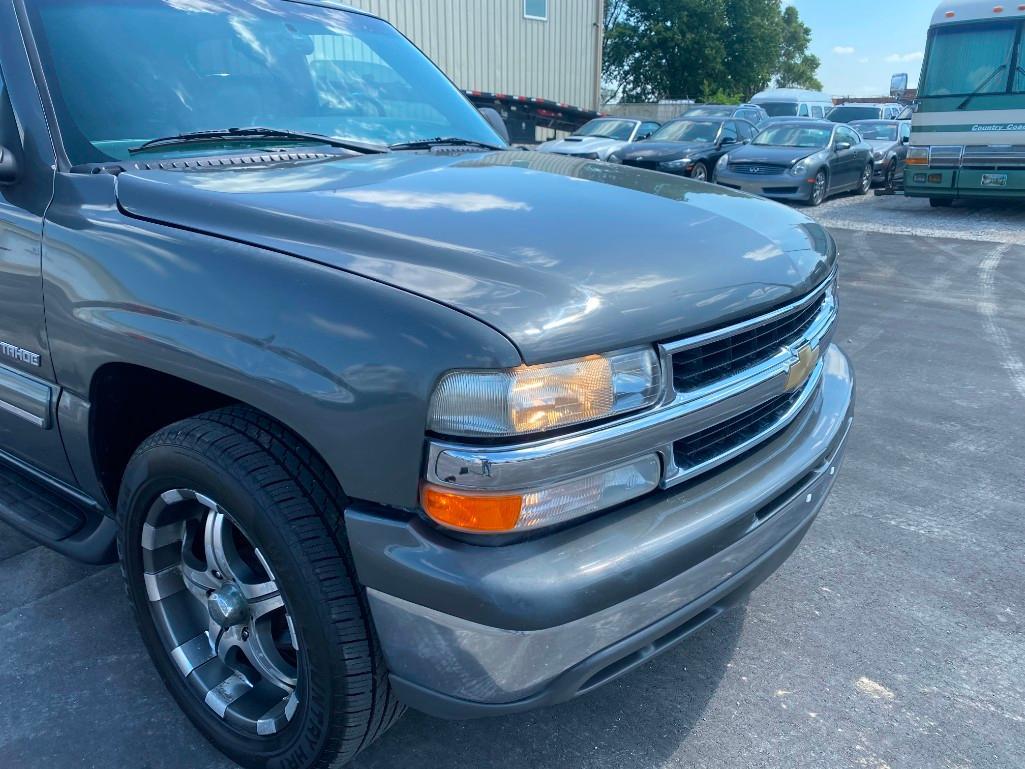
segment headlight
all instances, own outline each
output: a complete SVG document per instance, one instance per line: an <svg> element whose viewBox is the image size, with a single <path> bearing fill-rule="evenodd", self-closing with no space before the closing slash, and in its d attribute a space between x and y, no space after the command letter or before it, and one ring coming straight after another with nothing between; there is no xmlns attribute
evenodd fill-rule
<svg viewBox="0 0 1025 769"><path fill-rule="evenodd" d="M669 170L684 170L690 166L693 161L689 158L683 158L681 159L673 160L660 163L660 167Z"/></svg>
<svg viewBox="0 0 1025 769"><path fill-rule="evenodd" d="M929 165L930 161L930 147L910 147L906 160L906 165Z"/></svg>
<svg viewBox="0 0 1025 769"><path fill-rule="evenodd" d="M723 154L717 163L716 168L717 171L722 170L726 168L729 162L729 154Z"/></svg>
<svg viewBox="0 0 1025 769"><path fill-rule="evenodd" d="M607 157L607 162L617 164L622 164L622 158L614 152Z"/></svg>
<svg viewBox="0 0 1025 769"><path fill-rule="evenodd" d="M873 156L875 161L881 161L885 158L885 153L881 151L874 151Z"/></svg>
<svg viewBox="0 0 1025 769"><path fill-rule="evenodd" d="M602 355L595 355L564 362L520 367L500 371L466 370L449 372L442 377L432 397L428 417L428 429L439 434L472 437L504 437L537 433L603 419L651 406L657 402L661 393L661 374L657 356L652 348L646 347Z"/></svg>
<svg viewBox="0 0 1025 769"><path fill-rule="evenodd" d="M810 165L807 160L803 160L794 164L790 171L791 174L797 176L803 176L808 173Z"/></svg>

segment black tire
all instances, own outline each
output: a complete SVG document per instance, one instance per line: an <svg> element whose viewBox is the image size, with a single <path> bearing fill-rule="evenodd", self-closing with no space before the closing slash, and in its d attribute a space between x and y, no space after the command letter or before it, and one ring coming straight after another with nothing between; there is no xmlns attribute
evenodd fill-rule
<svg viewBox="0 0 1025 769"><path fill-rule="evenodd" d="M897 166L897 161L892 159L885 170L883 183L884 189L891 190L895 188L895 182Z"/></svg>
<svg viewBox="0 0 1025 769"><path fill-rule="evenodd" d="M690 173L690 178L694 179L698 181L706 182L710 181L710 173L707 165L703 161L699 161L694 164Z"/></svg>
<svg viewBox="0 0 1025 769"><path fill-rule="evenodd" d="M191 721L215 746L239 764L256 769L310 769L344 765L386 731L405 711L391 690L382 654L373 629L364 591L358 583L343 526L344 494L329 469L303 441L277 422L245 407L237 406L210 412L172 425L151 436L134 453L125 472L118 501L119 549L126 588L145 644L165 684ZM216 501L259 550L285 604L295 652L297 706L276 733L265 736L240 729L205 704L169 654L166 625L161 625L145 583L145 562L165 550L184 549L181 542L155 550L142 539L146 517L172 489L191 489Z"/></svg>
<svg viewBox="0 0 1025 769"><path fill-rule="evenodd" d="M821 169L816 173L814 185L806 203L809 207L818 207L828 198L828 187L829 183L828 174L825 169Z"/></svg>
<svg viewBox="0 0 1025 769"><path fill-rule="evenodd" d="M856 194L861 196L865 195L871 190L874 173L874 165L870 162L865 168L859 181L859 185L856 189Z"/></svg>
<svg viewBox="0 0 1025 769"><path fill-rule="evenodd" d="M953 198L948 198L944 197L942 198L933 197L929 198L930 206L934 208L944 208L951 207L954 201Z"/></svg>

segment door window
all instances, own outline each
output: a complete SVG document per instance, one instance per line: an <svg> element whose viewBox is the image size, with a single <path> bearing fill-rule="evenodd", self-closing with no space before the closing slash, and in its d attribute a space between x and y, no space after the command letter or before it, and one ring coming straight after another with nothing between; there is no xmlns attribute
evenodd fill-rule
<svg viewBox="0 0 1025 769"><path fill-rule="evenodd" d="M721 138L724 144L731 140L735 143L739 141L739 136L737 126L734 121L727 121L723 123Z"/></svg>
<svg viewBox="0 0 1025 769"><path fill-rule="evenodd" d="M656 131L660 128L660 124L656 122L643 122L638 132L637 138L640 139L646 138Z"/></svg>
<svg viewBox="0 0 1025 769"><path fill-rule="evenodd" d="M842 126L837 129L837 142L848 142L853 146L859 144L863 139L851 129L845 126Z"/></svg>
<svg viewBox="0 0 1025 769"><path fill-rule="evenodd" d="M808 117L810 113L809 112L809 106L802 103L799 107L798 116Z"/></svg>
<svg viewBox="0 0 1025 769"><path fill-rule="evenodd" d="M743 121L737 121L740 137L742 141L750 141L754 138L756 131L753 125Z"/></svg>
<svg viewBox="0 0 1025 769"><path fill-rule="evenodd" d="M811 105L811 116L814 118L821 118L825 115L822 107L818 105Z"/></svg>

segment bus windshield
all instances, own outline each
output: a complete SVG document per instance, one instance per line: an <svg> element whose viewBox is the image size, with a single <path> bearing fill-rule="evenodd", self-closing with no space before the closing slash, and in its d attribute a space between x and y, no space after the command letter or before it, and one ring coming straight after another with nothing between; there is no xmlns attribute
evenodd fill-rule
<svg viewBox="0 0 1025 769"><path fill-rule="evenodd" d="M1019 53L1019 62L1012 61L1019 23L1000 23L996 24L973 24L960 27L953 26L939 29L934 34L925 71L925 78L921 95L925 97L952 96L967 96L971 94L1005 94L1011 84L1015 93L1025 91L1025 76L1019 68L1025 68Z"/></svg>

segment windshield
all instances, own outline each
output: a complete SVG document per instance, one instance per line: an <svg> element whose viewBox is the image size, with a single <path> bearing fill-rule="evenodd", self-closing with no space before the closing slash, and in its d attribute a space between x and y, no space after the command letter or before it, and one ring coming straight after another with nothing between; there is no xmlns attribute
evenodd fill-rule
<svg viewBox="0 0 1025 769"><path fill-rule="evenodd" d="M572 135L577 136L588 136L610 138L621 141L629 141L632 134L637 124L632 121L600 119L590 121Z"/></svg>
<svg viewBox="0 0 1025 769"><path fill-rule="evenodd" d="M783 125L768 128L762 131L753 141L754 145L808 148L824 148L829 144L832 134L832 130L824 127L809 127L793 125Z"/></svg>
<svg viewBox="0 0 1025 769"><path fill-rule="evenodd" d="M798 115L798 104L791 102L759 102L759 105L772 117L792 117Z"/></svg>
<svg viewBox="0 0 1025 769"><path fill-rule="evenodd" d="M1014 23L1001 23L942 28L934 32L925 69L925 77L921 95L926 97L947 96L966 96L977 92L981 94L1002 94L1007 92L1009 82L1015 83L1017 91L1021 91L1025 80L1015 68L1012 58L1018 25ZM1018 75L1012 78L1012 71Z"/></svg>
<svg viewBox="0 0 1025 769"><path fill-rule="evenodd" d="M258 126L312 133L380 145L437 137L460 137L494 145L504 143L448 79L408 41L383 21L351 12L274 0L36 0L28 5L66 149L73 164L127 159L129 149L151 139L193 131ZM183 152L181 145L163 151Z"/></svg>
<svg viewBox="0 0 1025 769"><path fill-rule="evenodd" d="M862 122L852 124L865 140L891 141L897 141L897 125L883 123L867 123Z"/></svg>
<svg viewBox="0 0 1025 769"><path fill-rule="evenodd" d="M717 122L699 122L687 120L680 120L668 123L651 136L651 140L657 141L705 142L710 143L715 141L721 124Z"/></svg>
<svg viewBox="0 0 1025 769"><path fill-rule="evenodd" d="M875 118L879 118L881 110L877 107L853 106L838 106L830 111L827 116L830 121L840 123L847 123L853 120L862 120Z"/></svg>

